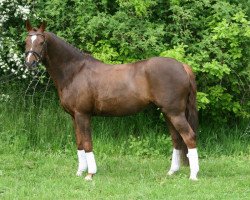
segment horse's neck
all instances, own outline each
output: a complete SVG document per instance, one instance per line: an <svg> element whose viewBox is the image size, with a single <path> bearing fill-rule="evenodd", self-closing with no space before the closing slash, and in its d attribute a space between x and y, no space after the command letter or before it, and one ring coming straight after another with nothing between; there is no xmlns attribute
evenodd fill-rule
<svg viewBox="0 0 250 200"><path fill-rule="evenodd" d="M84 59L83 55L80 51L69 45L65 42L55 36L54 34L50 33L46 33L47 45L47 55L45 60L45 64L49 73L55 84L58 89L62 89L68 85L72 79L74 75L84 64Z"/></svg>

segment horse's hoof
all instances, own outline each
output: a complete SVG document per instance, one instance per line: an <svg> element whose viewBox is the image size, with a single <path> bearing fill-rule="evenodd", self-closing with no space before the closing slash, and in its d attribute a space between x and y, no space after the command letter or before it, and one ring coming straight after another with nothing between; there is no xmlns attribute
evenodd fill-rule
<svg viewBox="0 0 250 200"><path fill-rule="evenodd" d="M86 181L92 181L93 174L88 174L85 178Z"/></svg>
<svg viewBox="0 0 250 200"><path fill-rule="evenodd" d="M167 174L170 176L174 174L176 172L172 170L169 170Z"/></svg>
<svg viewBox="0 0 250 200"><path fill-rule="evenodd" d="M168 172L168 175L171 176L177 172L178 170L175 171L170 169Z"/></svg>
<svg viewBox="0 0 250 200"><path fill-rule="evenodd" d="M83 171L77 171L76 176L82 176Z"/></svg>
<svg viewBox="0 0 250 200"><path fill-rule="evenodd" d="M193 181L198 181L198 178L197 177L193 177L191 175L189 179Z"/></svg>

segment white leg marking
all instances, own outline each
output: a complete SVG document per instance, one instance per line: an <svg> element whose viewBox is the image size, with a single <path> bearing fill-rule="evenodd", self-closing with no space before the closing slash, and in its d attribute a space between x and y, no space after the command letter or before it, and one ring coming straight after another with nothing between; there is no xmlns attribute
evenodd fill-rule
<svg viewBox="0 0 250 200"><path fill-rule="evenodd" d="M198 157L198 153L196 148L192 148L194 149L188 149L188 152L187 157L189 158L190 170L190 179L193 180L198 180L197 178L197 174L199 170L199 164Z"/></svg>
<svg viewBox="0 0 250 200"><path fill-rule="evenodd" d="M87 170L87 165L86 154L84 150L78 150L77 152L79 164L78 165L78 169L76 174L77 176L81 176L83 172Z"/></svg>
<svg viewBox="0 0 250 200"><path fill-rule="evenodd" d="M85 154L87 155L86 156L88 168L88 173L93 174L95 174L97 170L95 159L94 154L93 152L89 152Z"/></svg>
<svg viewBox="0 0 250 200"><path fill-rule="evenodd" d="M180 165L181 161L180 157L181 155L181 150L178 150L174 148L173 150L172 157L171 166L169 172L168 170L168 175L172 175L173 174L180 169Z"/></svg>

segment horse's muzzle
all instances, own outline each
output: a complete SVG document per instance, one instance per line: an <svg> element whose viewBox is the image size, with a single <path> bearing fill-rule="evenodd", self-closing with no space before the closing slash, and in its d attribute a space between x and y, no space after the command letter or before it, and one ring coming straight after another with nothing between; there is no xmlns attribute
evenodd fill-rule
<svg viewBox="0 0 250 200"><path fill-rule="evenodd" d="M25 61L25 65L29 70L33 70L38 64L38 62L34 60L31 62L29 62Z"/></svg>

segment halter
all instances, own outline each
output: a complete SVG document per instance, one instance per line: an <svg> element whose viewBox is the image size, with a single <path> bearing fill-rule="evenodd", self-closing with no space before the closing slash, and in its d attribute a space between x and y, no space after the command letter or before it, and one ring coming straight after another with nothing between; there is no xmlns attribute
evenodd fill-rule
<svg viewBox="0 0 250 200"><path fill-rule="evenodd" d="M25 52L25 57L27 57L30 52L36 59L34 62L34 64L38 64L41 60L42 58L42 54L44 50L45 46L47 43L45 35L40 33L35 33L33 34L28 34L28 36L32 36L37 35L43 36L44 40L44 41L42 45L42 51L41 49L40 53L36 52L37 51L30 50Z"/></svg>

